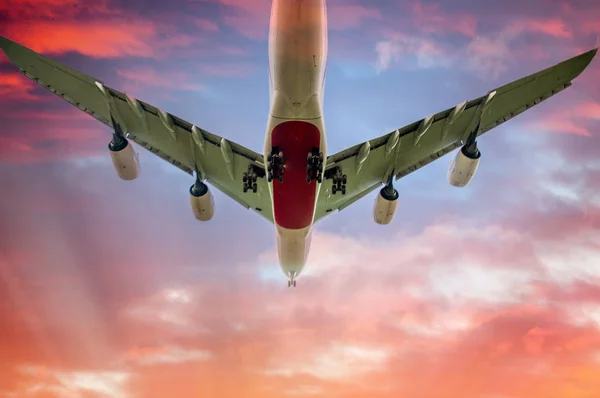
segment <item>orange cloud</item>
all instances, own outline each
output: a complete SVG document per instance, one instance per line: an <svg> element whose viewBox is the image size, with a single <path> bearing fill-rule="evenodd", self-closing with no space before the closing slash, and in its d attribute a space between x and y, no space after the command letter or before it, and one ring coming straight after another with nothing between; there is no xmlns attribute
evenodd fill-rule
<svg viewBox="0 0 600 398"><path fill-rule="evenodd" d="M165 38L161 38L161 33L155 24L146 21L118 20L110 21L97 21L82 23L73 22L56 24L52 23L38 23L25 27L21 25L12 26L9 30L10 38L38 52L47 53L62 53L72 51L95 57L104 57L109 58L127 55L131 56L164 58L166 51L175 47L186 47L193 41L188 35L182 35Z"/></svg>
<svg viewBox="0 0 600 398"><path fill-rule="evenodd" d="M18 100L31 101L35 101L39 99L39 97L31 93L37 86L31 81L18 73L12 72L4 72L0 74L0 102Z"/></svg>
<svg viewBox="0 0 600 398"><path fill-rule="evenodd" d="M578 291L582 283L550 278L534 262L543 260L524 254L527 247L547 244L549 239L536 233L537 220L528 220L524 228L501 224L450 221L429 226L419 233L398 233L381 240L316 232L307 271L293 295L284 284L271 248L260 258L248 258L244 264L230 264L224 257L191 265L179 262L187 255L186 244L176 239L166 254L170 259L168 271L161 260L137 249L93 259L89 255L121 238L107 238L109 227L102 198L93 199L84 218L94 226L80 232L58 222L54 236L41 231L29 238L62 248L51 258L35 251L25 257L13 256L3 275L30 272L29 280L49 267L62 278L54 283L40 277L36 289L10 284L12 295L1 302L17 303L37 316L37 323L23 324L26 332L11 334L13 329L0 328L0 348L7 334L13 342L9 360L15 370L0 375L0 389L21 395L30 391L33 398L65 394L101 394L124 397L205 396L271 396L319 394L359 398L376 396L453 397L509 396L586 397L572 388L593 390L599 387L595 373L600 368L594 354L600 347L600 333L593 312L575 317L569 306L584 303L579 297L561 296L563 291ZM26 355L31 340L35 346L46 337L58 358L53 360L35 351ZM585 244L575 239L559 250L566 253ZM147 197L147 207L160 206L164 197ZM119 207L110 218L119 219L132 210ZM6 278L0 278L0 294L7 295ZM159 217L177 218L173 207ZM592 224L581 235L595 234ZM62 193L67 201L71 193L80 187ZM9 316L11 326L17 324L14 314ZM539 280L545 280L546 289L540 289ZM101 189L116 189L110 183ZM195 277L201 267L201 280Z"/></svg>
<svg viewBox="0 0 600 398"><path fill-rule="evenodd" d="M122 10L107 0L102 0L89 4L82 4L81 0L68 0L64 2L52 0L9 0L0 6L0 12L9 17L0 30L1 34L41 53L59 54L71 51L94 57L112 58L126 56L164 58L175 48L186 47L196 42L198 38L179 32L176 27L158 23Z"/></svg>

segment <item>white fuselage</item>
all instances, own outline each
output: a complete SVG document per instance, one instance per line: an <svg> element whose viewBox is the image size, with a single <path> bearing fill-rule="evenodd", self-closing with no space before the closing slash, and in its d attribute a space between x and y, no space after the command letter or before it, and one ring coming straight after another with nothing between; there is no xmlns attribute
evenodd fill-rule
<svg viewBox="0 0 600 398"><path fill-rule="evenodd" d="M320 185L315 181L306 183L306 160L311 147L317 147L326 160L326 140L322 108L327 56L327 17L325 0L274 0L272 4L269 39L270 107L264 148L265 160L274 147L284 154L284 182L275 180L268 185L272 199L277 239L277 251L280 264L285 274L293 280L302 270L308 255L313 222Z"/></svg>

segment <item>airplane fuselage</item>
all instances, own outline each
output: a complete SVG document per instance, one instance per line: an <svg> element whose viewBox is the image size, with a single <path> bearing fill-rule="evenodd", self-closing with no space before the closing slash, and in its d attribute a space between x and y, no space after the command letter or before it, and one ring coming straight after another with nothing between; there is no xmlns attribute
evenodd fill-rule
<svg viewBox="0 0 600 398"><path fill-rule="evenodd" d="M327 55L327 21L325 0L273 0L271 15L269 41L270 106L264 150L265 161L274 153L281 153L283 161L283 182L276 177L268 184L273 205L274 221L276 230L278 259L283 272L293 281L303 269L309 251L314 217L320 185L315 179L307 183L307 157L316 149L326 160L326 139L322 109ZM325 168L325 160L322 161L321 170Z"/></svg>

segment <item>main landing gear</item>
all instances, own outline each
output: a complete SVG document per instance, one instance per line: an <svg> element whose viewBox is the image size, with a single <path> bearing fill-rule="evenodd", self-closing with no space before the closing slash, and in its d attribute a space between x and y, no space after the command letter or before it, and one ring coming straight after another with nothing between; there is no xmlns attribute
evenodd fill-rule
<svg viewBox="0 0 600 398"><path fill-rule="evenodd" d="M337 192L341 192L342 196L346 194L346 190L347 176L344 174L342 174L342 171L339 167L336 172L333 176L332 179L333 183L332 188L332 194L336 194Z"/></svg>
<svg viewBox="0 0 600 398"><path fill-rule="evenodd" d="M319 152L319 148L313 147L311 152L307 155L307 172L306 179L308 184L315 180L319 183L323 182L322 181L322 170L324 157L322 152Z"/></svg>
<svg viewBox="0 0 600 398"><path fill-rule="evenodd" d="M283 182L284 172L284 161L283 154L278 147L273 147L272 152L267 155L267 179L270 183L273 179L277 179L281 183Z"/></svg>
<svg viewBox="0 0 600 398"><path fill-rule="evenodd" d="M253 169L252 165L249 165L248 170L248 172L243 173L242 178L243 184L243 191L244 193L251 189L253 193L257 193L257 185L256 181L258 177L256 173Z"/></svg>

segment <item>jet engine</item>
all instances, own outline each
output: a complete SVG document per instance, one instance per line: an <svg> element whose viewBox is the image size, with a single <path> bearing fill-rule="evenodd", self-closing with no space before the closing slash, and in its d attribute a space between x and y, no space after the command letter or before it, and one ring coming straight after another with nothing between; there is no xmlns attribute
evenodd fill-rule
<svg viewBox="0 0 600 398"><path fill-rule="evenodd" d="M114 140L110 142L108 146L111 158L114 168L121 179L126 180L134 180L139 176L140 168L138 157L132 146L127 139L123 138L116 142Z"/></svg>
<svg viewBox="0 0 600 398"><path fill-rule="evenodd" d="M198 179L195 184L190 187L190 202L195 218L201 221L208 221L212 219L215 211L214 204L214 198L207 185Z"/></svg>
<svg viewBox="0 0 600 398"><path fill-rule="evenodd" d="M451 162L448 174L448 180L450 184L456 187L466 187L472 179L478 167L481 155L480 151L477 148L476 143L463 146L460 151L458 151L453 161Z"/></svg>
<svg viewBox="0 0 600 398"><path fill-rule="evenodd" d="M374 220L377 224L384 225L389 224L393 219L396 212L399 194L393 187L391 183L381 189L379 194L376 198L373 213Z"/></svg>

